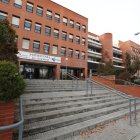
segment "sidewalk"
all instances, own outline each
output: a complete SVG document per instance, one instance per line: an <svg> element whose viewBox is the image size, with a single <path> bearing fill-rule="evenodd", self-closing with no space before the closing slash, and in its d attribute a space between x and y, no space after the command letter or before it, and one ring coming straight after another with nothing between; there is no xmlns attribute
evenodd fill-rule
<svg viewBox="0 0 140 140"><path fill-rule="evenodd" d="M133 123L131 127L129 124L129 120L128 116L126 116L120 119L121 120L113 121L105 125L99 126L98 126L95 128L87 131L81 132L81 135L79 136L74 137L66 139L67 140L140 140L140 113L138 113L137 118L137 124Z"/></svg>

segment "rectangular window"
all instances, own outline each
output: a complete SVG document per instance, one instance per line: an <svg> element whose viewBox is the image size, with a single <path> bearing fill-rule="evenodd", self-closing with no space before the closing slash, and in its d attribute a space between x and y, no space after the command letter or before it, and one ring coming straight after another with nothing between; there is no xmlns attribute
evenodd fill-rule
<svg viewBox="0 0 140 140"><path fill-rule="evenodd" d="M7 13L0 11L0 19L6 19L8 15Z"/></svg>
<svg viewBox="0 0 140 140"><path fill-rule="evenodd" d="M33 50L35 51L39 51L40 47L40 42L38 41L34 41L33 46Z"/></svg>
<svg viewBox="0 0 140 140"><path fill-rule="evenodd" d="M69 49L68 51L68 55L69 57L73 57L73 49Z"/></svg>
<svg viewBox="0 0 140 140"><path fill-rule="evenodd" d="M80 23L76 23L76 29L80 31Z"/></svg>
<svg viewBox="0 0 140 140"><path fill-rule="evenodd" d="M47 19L52 20L52 11L47 10L46 14L47 18Z"/></svg>
<svg viewBox="0 0 140 140"><path fill-rule="evenodd" d="M36 12L38 16L43 16L43 8L42 8L38 6L37 7L37 11Z"/></svg>
<svg viewBox="0 0 140 140"><path fill-rule="evenodd" d="M29 49L30 40L28 39L23 38L22 44L22 48L25 49Z"/></svg>
<svg viewBox="0 0 140 140"><path fill-rule="evenodd" d="M44 51L45 53L49 53L50 44L46 43L44 43Z"/></svg>
<svg viewBox="0 0 140 140"><path fill-rule="evenodd" d="M12 16L12 25L16 27L19 27L19 24L20 18L15 16Z"/></svg>
<svg viewBox="0 0 140 140"><path fill-rule="evenodd" d="M57 54L58 46L54 45L53 44L52 53L53 54Z"/></svg>
<svg viewBox="0 0 140 140"><path fill-rule="evenodd" d="M20 8L22 7L22 0L14 0L14 3L15 7Z"/></svg>
<svg viewBox="0 0 140 140"><path fill-rule="evenodd" d="M58 29L54 29L54 36L55 38L59 38L59 30Z"/></svg>
<svg viewBox="0 0 140 140"><path fill-rule="evenodd" d="M69 34L69 41L72 42L73 42L73 35L71 34Z"/></svg>
<svg viewBox="0 0 140 140"><path fill-rule="evenodd" d="M84 25L82 25L82 31L85 32L86 32L86 26Z"/></svg>
<svg viewBox="0 0 140 140"><path fill-rule="evenodd" d="M33 13L33 9L34 5L31 3L27 2L26 9L26 11Z"/></svg>
<svg viewBox="0 0 140 140"><path fill-rule="evenodd" d="M86 44L85 38L82 38L82 46L85 46Z"/></svg>
<svg viewBox="0 0 140 140"><path fill-rule="evenodd" d="M75 58L79 59L79 53L80 55L79 51L76 51L75 54Z"/></svg>
<svg viewBox="0 0 140 140"><path fill-rule="evenodd" d="M68 19L65 17L63 17L63 25L66 25L67 27Z"/></svg>
<svg viewBox="0 0 140 140"><path fill-rule="evenodd" d="M45 35L50 36L51 34L51 27L46 26L45 29Z"/></svg>
<svg viewBox="0 0 140 140"><path fill-rule="evenodd" d="M56 14L55 15L55 22L59 23L60 21L60 15Z"/></svg>
<svg viewBox="0 0 140 140"><path fill-rule="evenodd" d="M65 47L61 47L61 54L62 56L66 56L66 48Z"/></svg>
<svg viewBox="0 0 140 140"><path fill-rule="evenodd" d="M67 33L66 32L62 32L62 40L66 40L67 38Z"/></svg>
<svg viewBox="0 0 140 140"><path fill-rule="evenodd" d="M85 52L82 52L81 58L83 59L81 60L85 60Z"/></svg>
<svg viewBox="0 0 140 140"><path fill-rule="evenodd" d="M35 27L35 31L36 33L40 33L41 35L41 24L37 24L36 22Z"/></svg>
<svg viewBox="0 0 140 140"><path fill-rule="evenodd" d="M1 0L2 2L8 4L10 1L11 0Z"/></svg>
<svg viewBox="0 0 140 140"><path fill-rule="evenodd" d="M25 20L24 25L24 29L27 30L31 30L32 22L28 20Z"/></svg>
<svg viewBox="0 0 140 140"><path fill-rule="evenodd" d="M79 44L80 44L80 37L78 36L76 36L76 43Z"/></svg>
<svg viewBox="0 0 140 140"><path fill-rule="evenodd" d="M74 28L74 21L72 20L70 20L70 27L73 28Z"/></svg>

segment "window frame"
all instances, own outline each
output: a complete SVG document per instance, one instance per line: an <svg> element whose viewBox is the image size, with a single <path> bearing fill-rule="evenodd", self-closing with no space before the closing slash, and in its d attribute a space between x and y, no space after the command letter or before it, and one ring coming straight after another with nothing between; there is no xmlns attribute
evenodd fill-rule
<svg viewBox="0 0 140 140"><path fill-rule="evenodd" d="M38 51L39 53L40 48L40 42L38 41L34 41L33 43L33 51ZM34 46L36 44L38 44L39 45L38 49L35 47Z"/></svg>

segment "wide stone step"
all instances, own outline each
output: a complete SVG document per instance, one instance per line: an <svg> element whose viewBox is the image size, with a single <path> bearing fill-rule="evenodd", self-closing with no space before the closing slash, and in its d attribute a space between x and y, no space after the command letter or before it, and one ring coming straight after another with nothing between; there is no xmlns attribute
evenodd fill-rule
<svg viewBox="0 0 140 140"><path fill-rule="evenodd" d="M66 138L73 136L75 136L81 134L79 133L88 129L91 129L97 126L97 125L106 123L112 121L110 120L114 120L118 119L123 116L129 113L128 107L127 109L119 110L115 112L109 114L103 115L97 118L95 118L85 121L71 125L67 126L52 130L46 132L33 135L29 135L26 139L25 137L24 140L54 140L58 139L63 140ZM140 106L138 106L137 109L140 110Z"/></svg>
<svg viewBox="0 0 140 140"><path fill-rule="evenodd" d="M26 115L24 116L25 120L25 123L29 123L43 120L57 118L57 117L68 116L73 114L77 114L79 113L91 111L95 109L93 105L84 105L86 106L78 107L73 107L68 109L64 109L51 111L41 113L33 114ZM108 101L110 101L109 99Z"/></svg>

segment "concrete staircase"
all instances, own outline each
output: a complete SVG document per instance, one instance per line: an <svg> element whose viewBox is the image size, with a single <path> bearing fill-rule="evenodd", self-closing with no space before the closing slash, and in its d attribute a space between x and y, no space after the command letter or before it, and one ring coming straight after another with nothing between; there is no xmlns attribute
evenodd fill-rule
<svg viewBox="0 0 140 140"><path fill-rule="evenodd" d="M97 125L109 122L110 120L114 120L119 118L129 113L128 105L128 100L125 99L115 94L110 90L105 89L104 87L96 83L93 84L93 90L92 95L90 92L86 93L86 81L80 81L77 89L77 83L75 83L72 88L72 81L66 80L62 81L40 80L27 80L27 85L26 92L23 96L24 116L25 120L24 125L24 140L63 140L69 137L72 137L80 134L80 132L85 130L94 128Z"/></svg>

